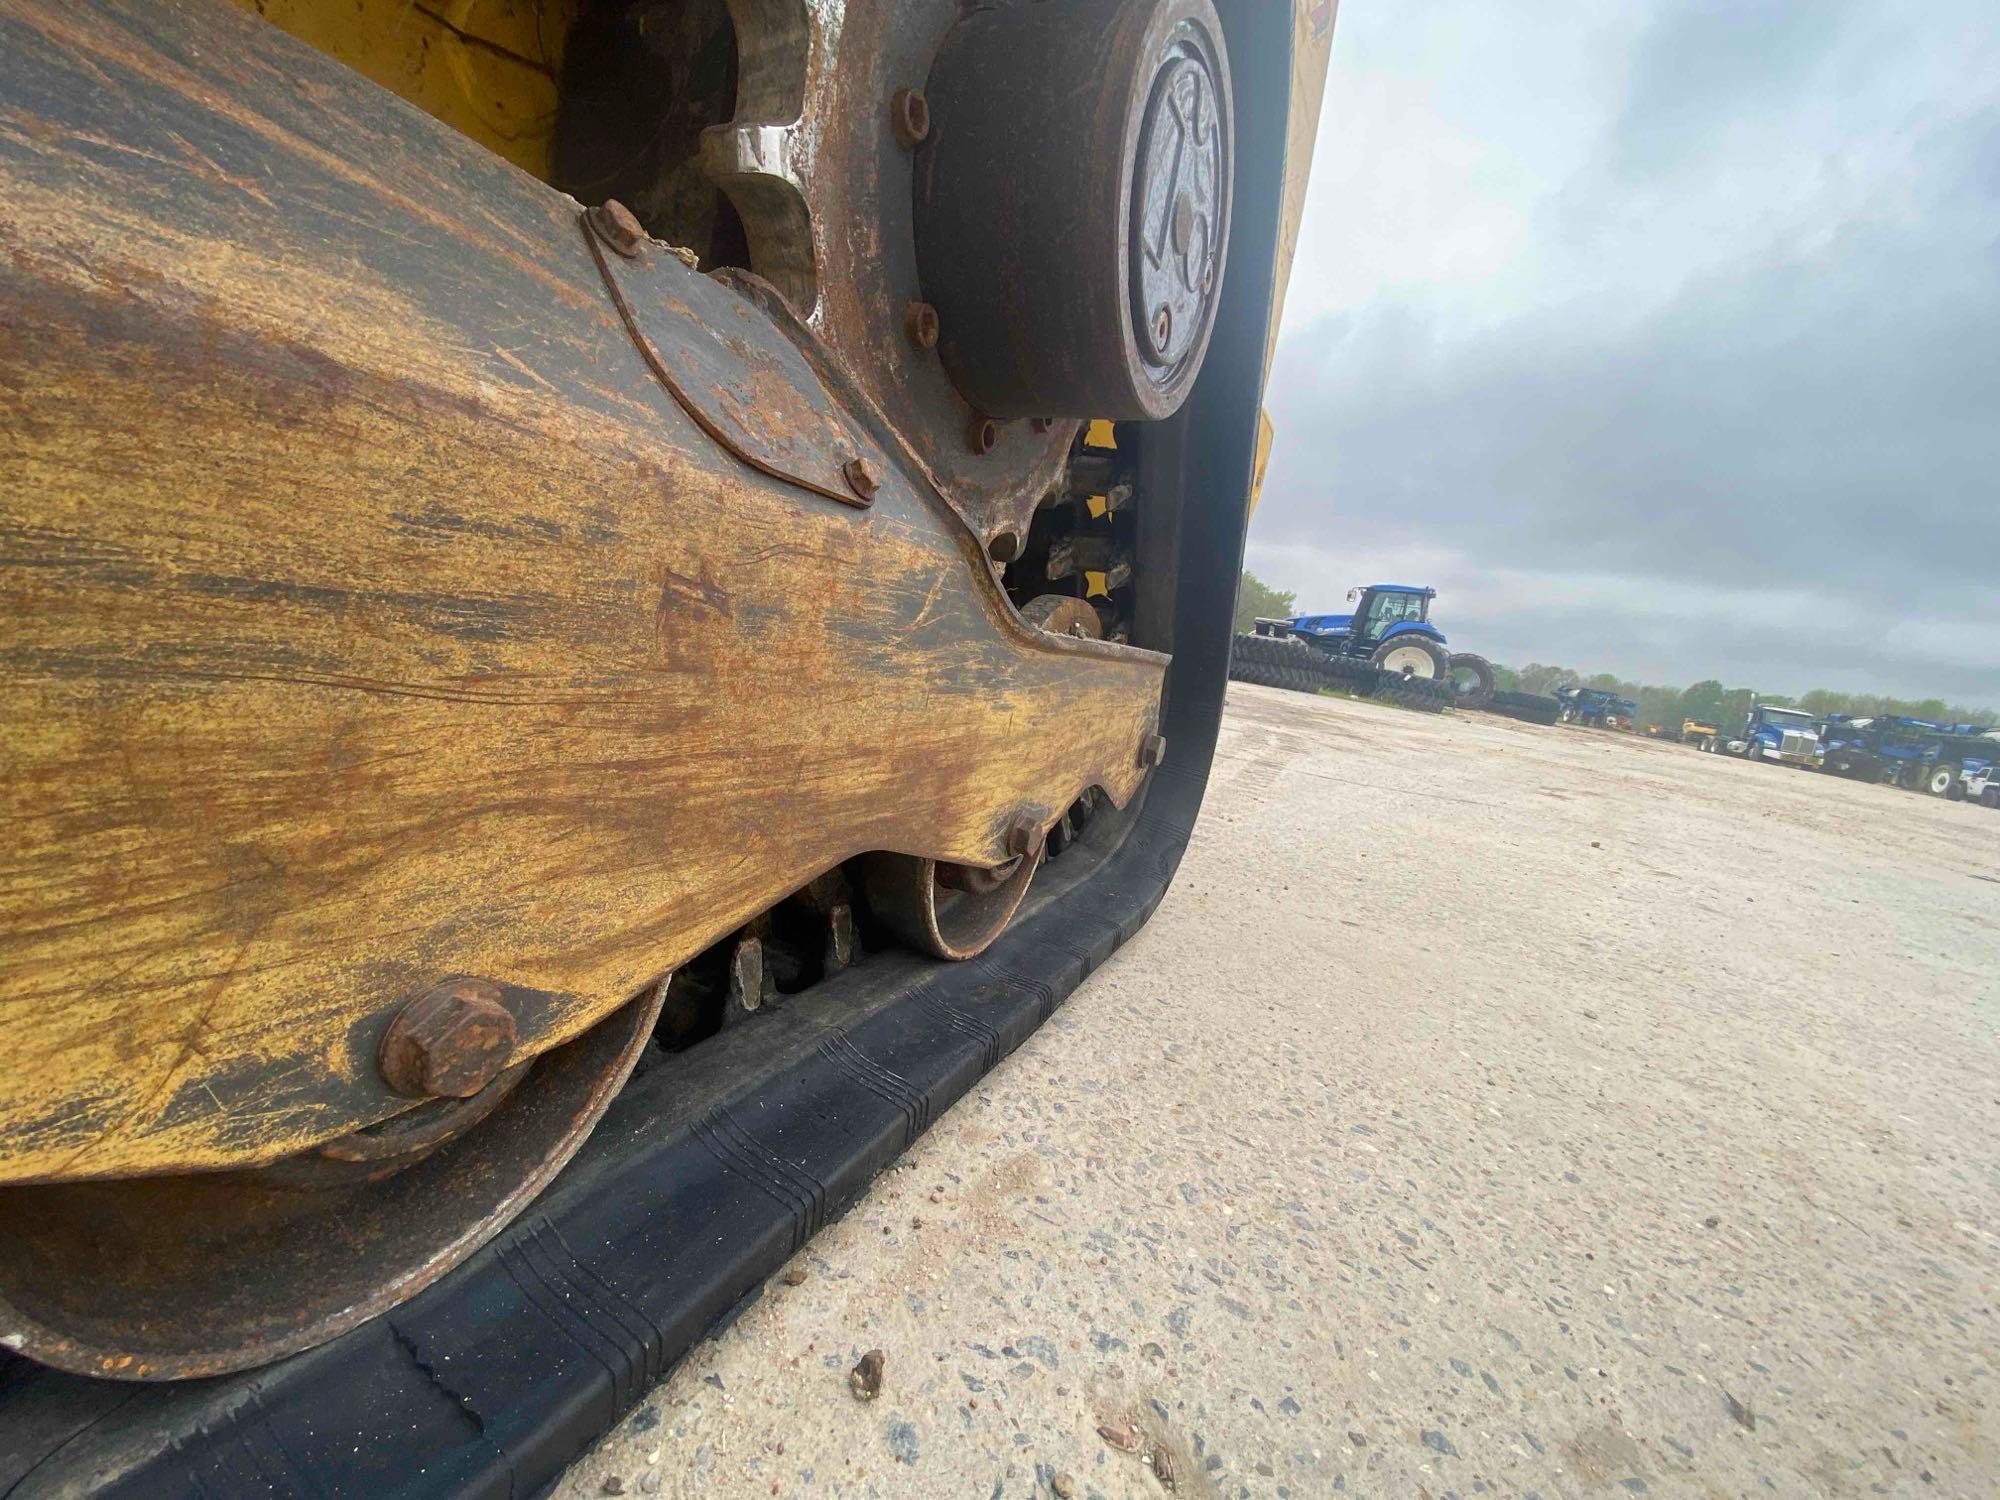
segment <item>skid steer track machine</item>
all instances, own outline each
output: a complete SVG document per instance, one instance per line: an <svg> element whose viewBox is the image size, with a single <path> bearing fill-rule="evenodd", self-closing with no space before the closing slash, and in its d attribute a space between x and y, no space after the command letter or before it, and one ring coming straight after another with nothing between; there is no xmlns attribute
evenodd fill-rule
<svg viewBox="0 0 2000 1500"><path fill-rule="evenodd" d="M756 1058L761 1020L836 989L855 1019L919 990L977 1040L975 1074L1026 1033L985 1023L978 1005L1027 994L1041 1016L1158 901L1199 807L1221 700L1263 381L1302 199L1334 7L1227 0L453 0L0 0L0 363L5 845L0 861L0 1343L0 1474L39 1472L34 1443L73 1443L93 1391L250 1369L379 1323L537 1204L607 1110L644 1139L635 1091L662 1068L699 1094L704 1055ZM928 1091L863 1058L830 1110L898 1099L910 1134L970 1080L960 1072ZM806 1233L829 1207L798 1163L754 1140L728 1148L798 1195ZM762 1240L705 1303L771 1269ZM677 1354L672 1333L643 1338L650 1374Z"/></svg>

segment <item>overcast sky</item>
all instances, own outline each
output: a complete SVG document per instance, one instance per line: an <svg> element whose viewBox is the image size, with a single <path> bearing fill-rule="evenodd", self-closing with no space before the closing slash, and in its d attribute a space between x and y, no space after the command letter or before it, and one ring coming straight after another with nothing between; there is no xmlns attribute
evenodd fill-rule
<svg viewBox="0 0 2000 1500"><path fill-rule="evenodd" d="M1277 443L1249 540L1248 566L1312 611L1341 608L1347 587L1375 580L1430 584L1451 644L1516 666L1535 659L1663 683L1709 675L1774 692L1824 686L2000 703L2000 0L1425 0L1342 0L1304 230L1268 397Z"/></svg>

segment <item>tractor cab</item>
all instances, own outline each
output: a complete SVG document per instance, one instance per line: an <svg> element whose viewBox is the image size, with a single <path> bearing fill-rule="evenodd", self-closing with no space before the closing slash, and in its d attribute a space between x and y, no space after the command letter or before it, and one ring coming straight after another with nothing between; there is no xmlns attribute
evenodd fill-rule
<svg viewBox="0 0 2000 1500"><path fill-rule="evenodd" d="M1349 591L1349 600L1357 605L1352 617L1352 631L1359 642L1370 644L1380 641L1396 627L1411 624L1428 625L1428 610L1435 593L1434 589L1395 585L1379 584Z"/></svg>

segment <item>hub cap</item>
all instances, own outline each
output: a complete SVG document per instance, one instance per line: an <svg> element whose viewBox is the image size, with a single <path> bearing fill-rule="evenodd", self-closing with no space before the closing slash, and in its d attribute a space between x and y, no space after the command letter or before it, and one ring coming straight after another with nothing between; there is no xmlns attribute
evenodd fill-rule
<svg viewBox="0 0 2000 1500"><path fill-rule="evenodd" d="M1210 55L1185 33L1171 45L1154 85L1141 137L1134 194L1131 259L1132 314L1142 353L1158 380L1170 376L1173 367L1204 341L1217 287L1217 260L1226 196L1224 124Z"/></svg>
<svg viewBox="0 0 2000 1500"><path fill-rule="evenodd" d="M1435 675L1435 661L1429 652L1414 646L1403 646L1392 649L1384 655L1383 666L1385 670L1407 676L1429 678Z"/></svg>
<svg viewBox="0 0 2000 1500"><path fill-rule="evenodd" d="M1225 269L1231 195L1232 113L1221 27L1210 0L1067 0L1063 3L967 7L936 54L926 85L933 129L915 153L912 221L922 293L939 315L938 359L969 406L994 418L1055 417L1158 419L1171 415L1187 396L1206 352Z"/></svg>

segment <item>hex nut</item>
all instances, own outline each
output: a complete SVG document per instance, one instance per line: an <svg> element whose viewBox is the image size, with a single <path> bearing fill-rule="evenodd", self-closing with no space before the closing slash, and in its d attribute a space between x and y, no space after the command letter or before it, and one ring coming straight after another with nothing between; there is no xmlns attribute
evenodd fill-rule
<svg viewBox="0 0 2000 1500"><path fill-rule="evenodd" d="M497 985L481 979L459 979L439 985L404 1007L385 1032L378 1053L378 1068L385 1083L398 1094L413 1098L467 1098L479 1092L508 1066L516 1041L517 1027Z"/></svg>
<svg viewBox="0 0 2000 1500"><path fill-rule="evenodd" d="M880 479L873 466L865 457L856 457L843 464L843 475L855 495L865 503L872 502L880 487Z"/></svg>
<svg viewBox="0 0 2000 1500"><path fill-rule="evenodd" d="M619 201L613 199L590 209L586 217L592 229L604 243L616 253L627 258L636 258L648 238L643 227L629 209Z"/></svg>
<svg viewBox="0 0 2000 1500"><path fill-rule="evenodd" d="M1008 855L1017 859L1029 855L1042 843L1044 835L1039 822L1027 813L1019 813L1010 820L1005 835L1005 848Z"/></svg>
<svg viewBox="0 0 2000 1500"><path fill-rule="evenodd" d="M1142 767L1153 768L1163 763L1165 757L1167 742L1165 736L1157 732L1148 732L1142 737L1138 749L1138 762Z"/></svg>

